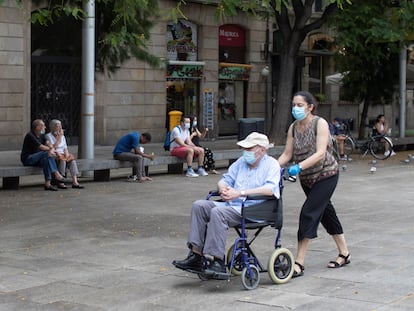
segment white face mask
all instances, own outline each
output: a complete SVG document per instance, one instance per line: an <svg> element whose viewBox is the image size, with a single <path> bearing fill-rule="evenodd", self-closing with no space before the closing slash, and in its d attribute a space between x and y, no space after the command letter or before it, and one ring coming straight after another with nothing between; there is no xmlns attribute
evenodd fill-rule
<svg viewBox="0 0 414 311"><path fill-rule="evenodd" d="M185 129L190 129L190 123L185 123Z"/></svg>

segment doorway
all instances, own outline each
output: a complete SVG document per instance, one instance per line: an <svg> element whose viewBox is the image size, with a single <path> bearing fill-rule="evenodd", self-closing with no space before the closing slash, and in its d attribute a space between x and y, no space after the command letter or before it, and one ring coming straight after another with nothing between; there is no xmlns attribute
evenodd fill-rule
<svg viewBox="0 0 414 311"><path fill-rule="evenodd" d="M244 117L245 104L245 92L244 81L222 81L219 83L218 106L218 122L219 136L234 135L238 135L238 120Z"/></svg>

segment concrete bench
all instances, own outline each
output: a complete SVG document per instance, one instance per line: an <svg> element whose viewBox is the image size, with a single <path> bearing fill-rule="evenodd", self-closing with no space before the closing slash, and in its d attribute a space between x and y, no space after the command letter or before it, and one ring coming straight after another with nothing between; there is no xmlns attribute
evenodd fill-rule
<svg viewBox="0 0 414 311"><path fill-rule="evenodd" d="M110 169L128 168L132 167L131 162L120 161L112 159L102 159L77 159L78 168L80 172L89 171L94 171L94 181L110 181ZM19 189L19 181L21 176L40 175L44 174L40 167L20 166L0 166L0 176L3 180L3 189ZM152 162L148 159L143 160L147 174L150 166L168 165L168 173L181 174L183 170L186 160L165 154L166 155L157 155ZM229 149L227 150L218 150L214 151L214 159L217 161L227 160L229 165L242 155L242 149ZM283 148L279 147L268 149L268 154L274 156L281 154Z"/></svg>
<svg viewBox="0 0 414 311"><path fill-rule="evenodd" d="M397 151L413 150L414 148L414 137L406 137L402 138L398 137L393 137L392 139L394 147L394 150Z"/></svg>

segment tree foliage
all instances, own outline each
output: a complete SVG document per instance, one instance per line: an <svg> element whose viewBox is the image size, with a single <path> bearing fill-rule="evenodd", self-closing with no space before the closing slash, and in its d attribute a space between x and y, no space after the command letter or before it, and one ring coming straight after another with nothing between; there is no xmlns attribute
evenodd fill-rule
<svg viewBox="0 0 414 311"><path fill-rule="evenodd" d="M132 57L143 61L153 66L158 66L160 62L159 58L148 51L148 43L150 39L150 31L158 17L158 0L95 0L96 10L96 67L102 72L106 70L112 72L121 66L121 64ZM51 0L46 2L41 0L32 0L32 3L38 7L31 13L31 22L45 27L50 26L64 17L70 16L80 22L87 16L82 7L83 0ZM22 0L15 0L18 5L22 6ZM4 0L0 0L1 5Z"/></svg>
<svg viewBox="0 0 414 311"><path fill-rule="evenodd" d="M410 33L414 32L414 5L409 2L402 2L400 7L390 8L390 1L380 0L354 0L353 6L347 6L340 12L331 18L330 24L336 31L335 41L339 48L335 58L337 69L341 72L346 73L343 82L343 87L347 90L346 94L350 99L360 101L364 103L359 130L359 135L361 139L365 129L366 120L369 106L378 103L390 103L398 85L399 69L398 61L400 49Z"/></svg>
<svg viewBox="0 0 414 311"><path fill-rule="evenodd" d="M102 72L106 67L109 71L113 71L132 56L153 66L159 65L159 58L148 51L147 46L150 35L150 30L154 25L154 21L158 14L158 2L145 0L126 0L108 1L99 1L96 12L97 26L97 66Z"/></svg>

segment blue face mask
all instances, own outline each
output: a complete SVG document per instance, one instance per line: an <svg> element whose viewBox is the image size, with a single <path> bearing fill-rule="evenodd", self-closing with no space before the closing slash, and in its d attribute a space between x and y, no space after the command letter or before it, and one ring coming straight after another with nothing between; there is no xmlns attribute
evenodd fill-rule
<svg viewBox="0 0 414 311"><path fill-rule="evenodd" d="M42 129L40 132L41 135L44 135L45 133L44 129L43 131Z"/></svg>
<svg viewBox="0 0 414 311"><path fill-rule="evenodd" d="M190 123L185 123L185 129L188 129L186 130L190 129Z"/></svg>
<svg viewBox="0 0 414 311"><path fill-rule="evenodd" d="M299 121L303 120L306 116L305 109L305 107L301 107L296 106L292 107L292 114L295 119Z"/></svg>
<svg viewBox="0 0 414 311"><path fill-rule="evenodd" d="M196 127L197 125L197 121L194 121L193 123L193 127Z"/></svg>
<svg viewBox="0 0 414 311"><path fill-rule="evenodd" d="M256 160L255 153L254 151L250 151L244 150L243 152L243 156L244 160L248 163L246 164L252 165Z"/></svg>

